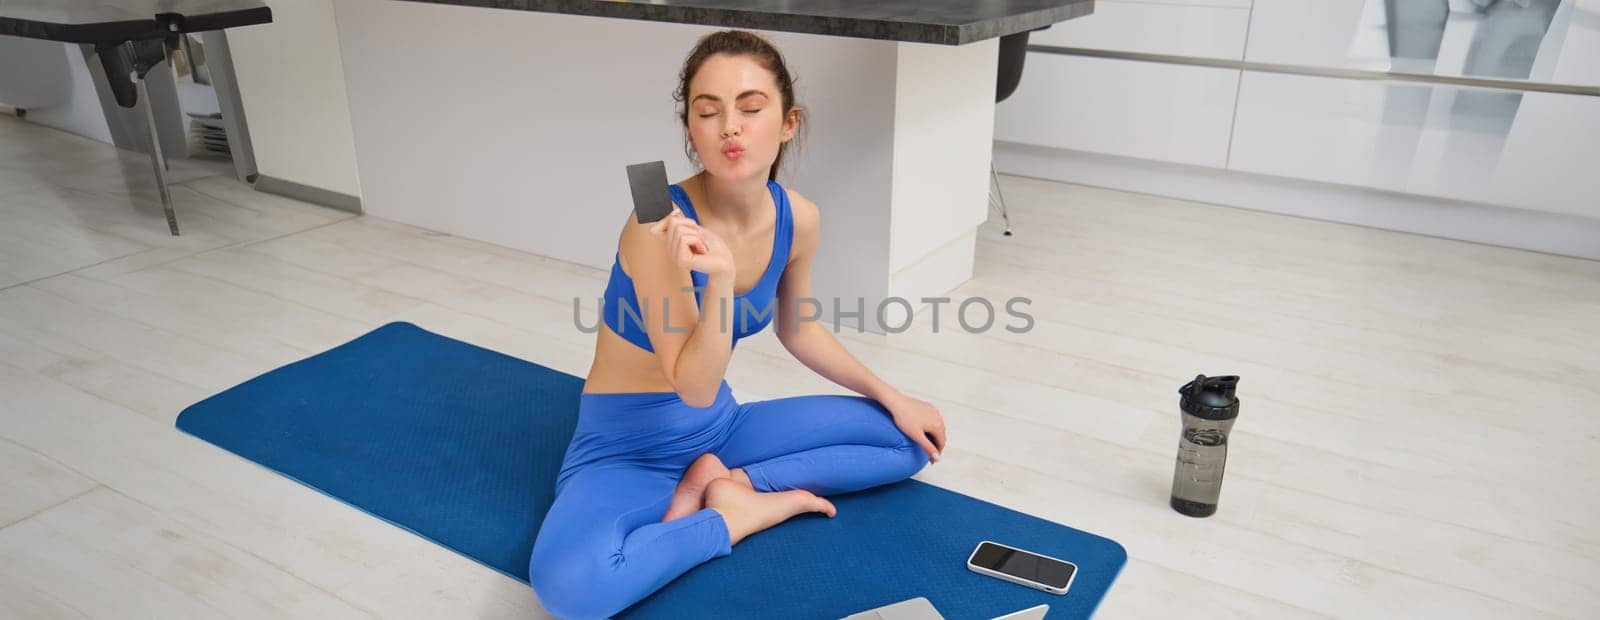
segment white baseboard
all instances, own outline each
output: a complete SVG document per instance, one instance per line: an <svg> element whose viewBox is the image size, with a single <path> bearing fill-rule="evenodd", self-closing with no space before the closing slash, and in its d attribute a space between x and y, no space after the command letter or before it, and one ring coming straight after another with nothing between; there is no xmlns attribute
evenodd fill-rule
<svg viewBox="0 0 1600 620"><path fill-rule="evenodd" d="M996 141L994 152L995 168L1002 173L1122 190L1243 208L1596 260L1600 260L1600 219L1466 202L1311 181Z"/></svg>
<svg viewBox="0 0 1600 620"><path fill-rule="evenodd" d="M360 197L306 185L262 174L258 174L253 186L256 190L358 214L364 213Z"/></svg>

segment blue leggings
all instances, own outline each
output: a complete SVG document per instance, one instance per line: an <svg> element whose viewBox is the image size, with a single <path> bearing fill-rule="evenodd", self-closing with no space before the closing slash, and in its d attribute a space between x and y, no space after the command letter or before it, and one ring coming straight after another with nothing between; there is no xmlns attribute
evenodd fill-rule
<svg viewBox="0 0 1600 620"><path fill-rule="evenodd" d="M720 513L710 507L668 522L661 522L685 469L703 453L714 453L730 468L743 467L757 491L806 490L821 496L846 493L906 479L927 465L928 455L894 425L890 413L874 399L852 395L808 395L739 404L724 380L713 404L699 409L684 403L675 392L582 394L576 433L569 445L557 481L555 499L541 526L529 561L530 582L545 610L561 618L603 618L624 610L702 562L731 554L730 534Z"/></svg>

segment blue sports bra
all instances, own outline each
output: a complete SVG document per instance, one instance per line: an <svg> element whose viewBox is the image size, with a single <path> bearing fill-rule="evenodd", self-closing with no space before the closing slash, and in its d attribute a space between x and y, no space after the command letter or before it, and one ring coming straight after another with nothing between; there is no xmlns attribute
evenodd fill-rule
<svg viewBox="0 0 1600 620"><path fill-rule="evenodd" d="M772 253L766 268L757 284L748 292L734 297L733 346L741 339L764 329L776 315L776 298L777 284L790 255L793 233L792 214L786 191L774 180L769 180L767 186L773 197L777 212ZM632 279L622 270L619 256L614 258L609 280L602 298L602 319L612 331L641 348L653 352L648 333L641 320L662 324L663 312L658 299L645 308L640 307ZM676 184L670 184L668 193L686 215L698 223L698 217L685 191ZM708 275L690 269L691 280L696 288L693 294L698 308L701 302ZM669 325L675 330L688 329L689 325Z"/></svg>

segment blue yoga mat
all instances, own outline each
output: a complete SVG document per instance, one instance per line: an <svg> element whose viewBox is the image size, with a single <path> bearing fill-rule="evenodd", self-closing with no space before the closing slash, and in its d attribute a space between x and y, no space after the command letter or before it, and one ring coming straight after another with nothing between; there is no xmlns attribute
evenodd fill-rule
<svg viewBox="0 0 1600 620"><path fill-rule="evenodd" d="M576 425L581 378L396 322L318 355L268 372L183 410L177 428L524 582L537 529L554 498L554 480ZM1126 562L1126 552L1116 542L912 479L831 498L839 512L834 519L808 513L745 539L728 556L703 563L615 617L622 618L832 618L923 595L947 618L987 618L1046 602L1051 605L1050 619L1089 617ZM1059 597L970 572L964 562L975 545L984 538L1076 562L1080 570L1068 594Z"/></svg>

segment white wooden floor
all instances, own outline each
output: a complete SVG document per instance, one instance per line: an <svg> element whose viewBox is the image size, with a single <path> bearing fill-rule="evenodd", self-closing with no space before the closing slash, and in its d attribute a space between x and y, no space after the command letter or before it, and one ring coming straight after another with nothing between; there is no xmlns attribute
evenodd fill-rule
<svg viewBox="0 0 1600 620"><path fill-rule="evenodd" d="M1600 263L1004 176L1015 237L1002 237L998 214L982 230L975 277L950 296L1031 297L1032 331L969 333L947 319L935 335L924 321L898 336L840 333L847 347L886 380L939 406L951 429L946 459L916 475L921 480L1113 538L1129 549L1132 559L1100 610L1106 618L1312 617L1594 618L1600 603ZM580 376L589 368L594 337L572 327L572 298L592 314L607 272L255 192L215 168L174 165L182 238L168 237L144 156L0 116L0 617L541 617L536 597L526 586L173 429L181 408L240 382L398 319ZM1180 516L1166 506L1178 434L1177 387L1197 374L1240 374L1242 400L1220 512L1204 521ZM791 359L768 331L740 346L728 378L742 400L843 391Z"/></svg>

